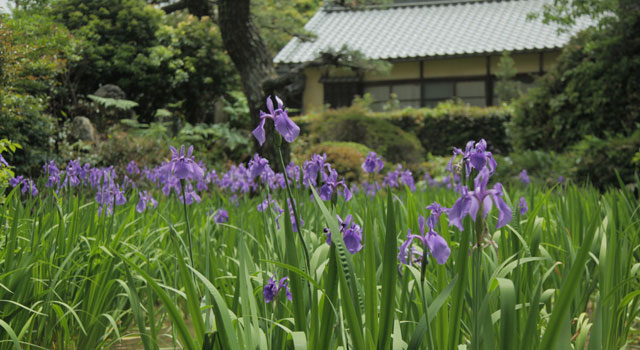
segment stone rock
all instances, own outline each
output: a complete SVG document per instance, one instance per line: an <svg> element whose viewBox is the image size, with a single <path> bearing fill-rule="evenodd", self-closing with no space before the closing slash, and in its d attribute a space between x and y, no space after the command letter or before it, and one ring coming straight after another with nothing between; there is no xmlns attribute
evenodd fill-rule
<svg viewBox="0 0 640 350"><path fill-rule="evenodd" d="M100 88L95 91L94 95L97 96L105 98L120 99L126 99L126 95L124 91L119 87L117 85L111 84L107 84L100 87Z"/></svg>
<svg viewBox="0 0 640 350"><path fill-rule="evenodd" d="M87 142L95 142L97 139L97 133L95 128L91 122L87 117L79 116L74 118L71 124L71 138L75 140L81 140Z"/></svg>

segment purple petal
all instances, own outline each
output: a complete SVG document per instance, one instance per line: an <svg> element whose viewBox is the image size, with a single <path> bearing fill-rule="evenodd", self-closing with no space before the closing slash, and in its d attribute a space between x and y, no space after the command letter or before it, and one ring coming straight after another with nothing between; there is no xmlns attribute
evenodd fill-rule
<svg viewBox="0 0 640 350"><path fill-rule="evenodd" d="M474 168L479 171L485 167L486 165L486 157L484 153L485 152L474 152L470 157L470 161L473 167Z"/></svg>
<svg viewBox="0 0 640 350"><path fill-rule="evenodd" d="M475 196L471 196L467 205L467 212L475 223L476 219L480 204Z"/></svg>
<svg viewBox="0 0 640 350"><path fill-rule="evenodd" d="M343 239L348 251L352 254L354 254L361 250L363 246L362 247L361 241L361 237L356 234L353 230L349 230L344 236Z"/></svg>
<svg viewBox="0 0 640 350"><path fill-rule="evenodd" d="M346 202L350 201L352 197L352 193L348 187L346 186L344 186L343 194Z"/></svg>
<svg viewBox="0 0 640 350"><path fill-rule="evenodd" d="M413 239L413 238L409 229L408 233L408 237L406 241L399 247L398 260L403 264L408 264L408 259L407 261L408 255L408 249Z"/></svg>
<svg viewBox="0 0 640 350"><path fill-rule="evenodd" d="M143 213L146 207L146 204L142 197L136 206L136 211L139 213Z"/></svg>
<svg viewBox="0 0 640 350"><path fill-rule="evenodd" d="M486 196L488 197L485 197L482 204L483 206L483 217L486 218L486 217L491 210L492 208L492 201L490 196Z"/></svg>
<svg viewBox="0 0 640 350"><path fill-rule="evenodd" d="M468 214L471 200L467 195L463 195L456 201L454 205L451 209L448 214L449 218L449 226L453 225L457 227L460 231L464 231L464 227L462 223L462 219Z"/></svg>
<svg viewBox="0 0 640 350"><path fill-rule="evenodd" d="M276 130L280 133L285 140L290 143L294 141L297 137L299 135L300 129L287 115L286 112L275 113L274 118L275 126Z"/></svg>
<svg viewBox="0 0 640 350"><path fill-rule="evenodd" d="M265 118L261 118L259 125L254 129L252 133L254 136L258 141L261 147L264 143L266 139L265 130L264 131Z"/></svg>
<svg viewBox="0 0 640 350"><path fill-rule="evenodd" d="M435 232L431 231L428 235L427 240L427 246L434 257L439 264L442 265L447 261L450 255L451 251L447 243L444 238L439 235Z"/></svg>
<svg viewBox="0 0 640 350"><path fill-rule="evenodd" d="M496 195L492 195L494 201L499 211L498 216L498 221L496 227L497 229L505 226L511 221L512 217L512 212L508 205L504 201L502 198Z"/></svg>
<svg viewBox="0 0 640 350"><path fill-rule="evenodd" d="M523 215L527 213L528 211L528 205L524 197L521 197L519 201L520 216L521 215Z"/></svg>
<svg viewBox="0 0 640 350"><path fill-rule="evenodd" d="M426 234L425 233L425 219L421 214L419 217L419 228L422 235Z"/></svg>
<svg viewBox="0 0 640 350"><path fill-rule="evenodd" d="M326 201L330 200L333 193L333 186L327 183L326 182L320 189L319 193L319 197L323 200Z"/></svg>
<svg viewBox="0 0 640 350"><path fill-rule="evenodd" d="M177 179L184 179L188 178L191 172L191 170L189 166L183 161L179 161L175 163L174 174Z"/></svg>
<svg viewBox="0 0 640 350"><path fill-rule="evenodd" d="M282 109L283 107L283 102L278 96L274 96L276 100L278 108L278 109Z"/></svg>
<svg viewBox="0 0 640 350"><path fill-rule="evenodd" d="M191 165L192 171L190 178L194 180L199 180L203 178L204 177L204 173L203 169L196 163L194 161Z"/></svg>
<svg viewBox="0 0 640 350"><path fill-rule="evenodd" d="M266 105L268 110L271 115L274 115L274 108L273 103L270 95L266 100Z"/></svg>

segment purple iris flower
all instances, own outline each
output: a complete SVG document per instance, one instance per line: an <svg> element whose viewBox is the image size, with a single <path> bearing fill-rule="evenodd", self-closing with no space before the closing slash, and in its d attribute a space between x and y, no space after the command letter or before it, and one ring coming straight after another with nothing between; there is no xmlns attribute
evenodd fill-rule
<svg viewBox="0 0 640 350"><path fill-rule="evenodd" d="M502 184L496 183L492 189L487 189L488 180L490 176L489 169L485 167L480 172L474 180L474 191L468 191L466 186L461 188L461 195L449 212L450 224L456 226L461 232L463 229L462 220L466 215L470 215L473 220L476 220L478 212L482 206L483 218L487 216L491 209L494 203L498 209L498 220L496 228L500 228L508 224L512 217L512 211L502 198Z"/></svg>
<svg viewBox="0 0 640 350"><path fill-rule="evenodd" d="M340 226L340 231L343 235L343 240L347 249L351 254L355 254L363 248L362 241L362 234L363 234L361 226L358 225L353 222L352 214L348 214L343 221L340 216L336 215ZM329 229L325 228L324 231L327 235L326 243L331 245L331 233Z"/></svg>
<svg viewBox="0 0 640 350"><path fill-rule="evenodd" d="M105 179L104 183L100 185L96 194L95 200L99 204L98 213L99 217L103 213L110 216L113 212L113 205L122 205L126 203L126 199L123 192L118 184L115 184L111 178L105 175Z"/></svg>
<svg viewBox="0 0 640 350"><path fill-rule="evenodd" d="M419 235L412 235L409 230L407 238L403 245L401 245L398 257L401 261L406 264L408 254L407 250L410 244L415 239L422 241L423 247L427 248L429 252L436 260L441 265L447 261L451 251L445 239L436 232L435 233L435 228L442 213L449 213L449 209L441 206L436 202L435 202L428 206L427 209L431 210L431 214L426 221L426 226L430 229L425 235L425 220L423 216L419 216L419 227L421 234Z"/></svg>
<svg viewBox="0 0 640 350"><path fill-rule="evenodd" d="M387 173L387 174L383 180L383 185L391 187L397 187L402 184L406 185L413 191L415 191L415 183L413 178L412 173L409 169L403 170L402 165L398 164L396 169Z"/></svg>
<svg viewBox="0 0 640 350"><path fill-rule="evenodd" d="M184 200L182 196L178 197L181 203L182 202L186 202L186 205L190 205L195 202L200 204L201 199L200 197L194 189L193 185L189 182L188 181L184 189Z"/></svg>
<svg viewBox="0 0 640 350"><path fill-rule="evenodd" d="M300 179L300 167L297 166L294 162L290 162L286 167L286 171L287 175L291 181L295 183L299 183Z"/></svg>
<svg viewBox="0 0 640 350"><path fill-rule="evenodd" d="M559 176L557 181L559 184L563 184L565 181L565 180L564 176Z"/></svg>
<svg viewBox="0 0 640 350"><path fill-rule="evenodd" d="M524 185L526 185L530 183L530 180L526 169L523 169L521 173L519 174L519 178Z"/></svg>
<svg viewBox="0 0 640 350"><path fill-rule="evenodd" d="M399 173L396 171L388 171L383 181L383 185L386 186L392 187L396 187L399 185L399 181L398 176L399 178Z"/></svg>
<svg viewBox="0 0 640 350"><path fill-rule="evenodd" d="M81 182L82 178L85 177L86 179L86 173L85 169L81 167L78 160L71 160L67 165L66 171L66 175L63 182L62 186L66 187L69 186L74 187L78 186Z"/></svg>
<svg viewBox="0 0 640 350"><path fill-rule="evenodd" d="M278 109L274 109L273 103L270 96L267 98L266 103L269 114L260 111L260 123L252 133L256 137L261 147L264 143L266 138L264 127L266 119L273 119L275 125L275 129L279 132L286 141L290 143L294 141L297 137L299 135L300 129L288 116L286 109L283 109L283 103L281 99L275 96L276 101L278 105Z"/></svg>
<svg viewBox="0 0 640 350"><path fill-rule="evenodd" d="M152 194L146 191L140 191L139 194L140 200L136 206L136 211L139 213L143 213L145 210L148 204L149 204L155 208L156 208L158 203L157 202L152 196Z"/></svg>
<svg viewBox="0 0 640 350"><path fill-rule="evenodd" d="M383 168L384 166L384 162L382 161L382 157L377 155L376 153L372 151L368 155L361 166L363 170L367 173L376 173L380 172Z"/></svg>
<svg viewBox="0 0 640 350"><path fill-rule="evenodd" d="M250 175L249 171L245 168L243 164L238 165L240 166L232 165L227 172L223 174L218 184L221 189L228 189L235 193L240 191L241 192L246 193L250 191L254 183Z"/></svg>
<svg viewBox="0 0 640 350"><path fill-rule="evenodd" d="M219 181L219 178L217 173L215 170L211 170L210 172L206 174L205 179L208 184L217 185Z"/></svg>
<svg viewBox="0 0 640 350"><path fill-rule="evenodd" d="M413 178L412 173L408 168L400 173L400 178L402 183L403 183L409 187L411 191L415 191L416 190L415 183ZM401 166L399 166L399 169L401 169Z"/></svg>
<svg viewBox="0 0 640 350"><path fill-rule="evenodd" d="M6 160L5 160L1 154L0 155L0 165L3 167L9 167L9 165Z"/></svg>
<svg viewBox="0 0 640 350"><path fill-rule="evenodd" d="M339 185L343 187L343 193L345 201L349 201L353 197L348 187L343 180L337 181L338 175L337 171L332 168L330 164L326 164L328 171L328 175L325 176L324 183L319 191L319 195L322 200L326 201L330 200L334 192Z"/></svg>
<svg viewBox="0 0 640 350"><path fill-rule="evenodd" d="M410 246L413 240L410 228L409 230L408 228L407 239L399 248L399 252L397 257L400 263L407 265L421 265L422 256L423 254L414 247ZM401 270L401 266L398 266L398 269Z"/></svg>
<svg viewBox="0 0 640 350"><path fill-rule="evenodd" d="M376 193L380 190L380 184L377 182L369 183L365 181L365 182L362 183L362 188L365 193L370 197L374 197Z"/></svg>
<svg viewBox="0 0 640 350"><path fill-rule="evenodd" d="M521 215L523 215L527 213L528 211L528 205L524 197L521 197L519 201L520 216Z"/></svg>
<svg viewBox="0 0 640 350"><path fill-rule="evenodd" d="M53 187L53 185L59 186L60 184L60 171L53 160L52 160L48 162L50 163L45 163L43 166L43 171L45 175L47 175L48 180L46 184L46 187Z"/></svg>
<svg viewBox="0 0 640 350"><path fill-rule="evenodd" d="M454 172L453 162L458 155L462 156L462 163L464 163L466 176L468 178L471 172L472 168L478 171L488 167L492 175L498 164L493 157L491 152L486 151L487 144L485 140L482 139L474 145L474 141L469 141L466 146L464 152L457 148L453 147L453 155L447 165L446 169L450 172Z"/></svg>
<svg viewBox="0 0 640 350"><path fill-rule="evenodd" d="M24 176L20 175L21 176L15 177L9 180L9 184L13 187L15 187L19 184L24 180Z"/></svg>
<svg viewBox="0 0 640 350"><path fill-rule="evenodd" d="M203 178L197 181L196 186L197 191L202 192L206 191L208 190L207 179L208 178L204 177Z"/></svg>
<svg viewBox="0 0 640 350"><path fill-rule="evenodd" d="M214 218L214 222L219 224L226 223L230 220L229 219L228 213L225 209L221 208L215 213Z"/></svg>
<svg viewBox="0 0 640 350"><path fill-rule="evenodd" d="M292 301L292 296L288 286L288 277L284 277L280 279L278 283L276 283L276 277L277 276L273 275L265 286L263 290L263 295L266 303L269 303L275 299L276 299L280 291L284 289L286 293L286 298L290 301Z"/></svg>
<svg viewBox="0 0 640 350"><path fill-rule="evenodd" d="M134 161L132 161L134 160L130 161L126 168L127 173L130 175L135 175L140 173L140 170Z"/></svg>
<svg viewBox="0 0 640 350"><path fill-rule="evenodd" d="M433 178L429 173L425 173L424 177L423 178L426 183L429 187L437 187L438 185L438 181L434 179Z"/></svg>
<svg viewBox="0 0 640 350"><path fill-rule="evenodd" d="M265 196L265 200L261 203L257 205L257 210L258 212L262 212L266 211L271 205L273 211L277 214L277 216L275 220L276 221L277 229L280 229L279 220L279 219L284 211L282 208L280 208L276 201L272 199L270 194L269 194Z"/></svg>
<svg viewBox="0 0 640 350"><path fill-rule="evenodd" d="M313 154L310 160L305 161L303 164L303 182L306 187L311 185L315 187L317 184L318 173L322 170L327 159L326 154L321 155Z"/></svg>
<svg viewBox="0 0 640 350"><path fill-rule="evenodd" d="M287 198L287 202L289 206L290 218L292 225L292 231L294 232L298 232L298 229L292 204L289 198ZM304 221L301 216L300 219L300 230L304 225ZM296 202L294 198L294 202L293 205L296 205Z"/></svg>
<svg viewBox="0 0 640 350"><path fill-rule="evenodd" d="M23 176L19 176L9 180L9 184L13 187L20 185L22 186L21 191L22 195L28 192L32 196L37 196L39 192L33 180L26 178Z"/></svg>
<svg viewBox="0 0 640 350"><path fill-rule="evenodd" d="M261 157L256 153L253 157L248 164L248 169L252 178L255 178L262 175L265 171L270 170L269 163L267 159Z"/></svg>
<svg viewBox="0 0 640 350"><path fill-rule="evenodd" d="M187 179L198 180L204 176L204 172L200 166L195 162L192 156L193 146L190 146L187 152L185 154L185 149L183 144L179 152L174 147L170 147L172 154L171 160L163 165L160 170L166 178L174 176L178 179Z"/></svg>

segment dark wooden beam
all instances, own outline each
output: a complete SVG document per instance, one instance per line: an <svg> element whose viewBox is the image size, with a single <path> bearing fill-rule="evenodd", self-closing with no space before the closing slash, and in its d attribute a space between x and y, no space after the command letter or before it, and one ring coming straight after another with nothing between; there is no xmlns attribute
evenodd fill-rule
<svg viewBox="0 0 640 350"><path fill-rule="evenodd" d="M490 106L493 105L493 80L491 74L491 56L486 56L486 68L485 91L485 100L486 106Z"/></svg>

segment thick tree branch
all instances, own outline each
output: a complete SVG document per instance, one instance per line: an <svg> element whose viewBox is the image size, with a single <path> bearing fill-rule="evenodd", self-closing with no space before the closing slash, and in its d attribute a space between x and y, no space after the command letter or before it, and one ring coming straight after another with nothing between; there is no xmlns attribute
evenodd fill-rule
<svg viewBox="0 0 640 350"><path fill-rule="evenodd" d="M168 14L171 13L187 8L186 0L182 0L175 3L169 4L161 7L161 10Z"/></svg>

